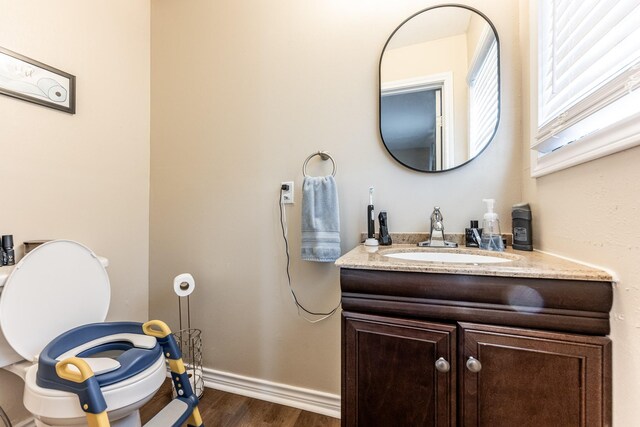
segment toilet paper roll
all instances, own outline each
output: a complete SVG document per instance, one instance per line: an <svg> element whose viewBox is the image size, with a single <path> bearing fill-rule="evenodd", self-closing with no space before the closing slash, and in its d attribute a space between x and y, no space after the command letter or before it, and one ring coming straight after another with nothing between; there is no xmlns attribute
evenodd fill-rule
<svg viewBox="0 0 640 427"><path fill-rule="evenodd" d="M195 288L195 281L192 275L188 273L184 273L175 277L174 282L174 290L176 294L180 297L188 296L192 293Z"/></svg>
<svg viewBox="0 0 640 427"><path fill-rule="evenodd" d="M67 97L67 90L63 87L56 81L50 78L41 78L37 83L37 85L51 101L62 102L66 101Z"/></svg>

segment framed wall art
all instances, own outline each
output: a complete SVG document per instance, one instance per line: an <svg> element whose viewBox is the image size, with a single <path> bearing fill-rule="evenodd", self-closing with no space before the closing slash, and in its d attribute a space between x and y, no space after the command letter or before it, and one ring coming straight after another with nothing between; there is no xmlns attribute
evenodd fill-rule
<svg viewBox="0 0 640 427"><path fill-rule="evenodd" d="M0 93L9 96L73 114L75 114L75 76L19 54L0 47Z"/></svg>

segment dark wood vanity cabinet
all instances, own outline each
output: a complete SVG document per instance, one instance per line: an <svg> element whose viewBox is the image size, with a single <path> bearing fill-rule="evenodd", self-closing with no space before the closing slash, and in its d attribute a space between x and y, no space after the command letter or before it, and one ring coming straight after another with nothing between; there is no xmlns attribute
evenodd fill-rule
<svg viewBox="0 0 640 427"><path fill-rule="evenodd" d="M578 426L610 426L610 365L611 353L610 340L606 338L472 324L460 323L459 371L460 419L459 426L511 426L526 427L555 426L561 427Z"/></svg>
<svg viewBox="0 0 640 427"><path fill-rule="evenodd" d="M344 350L343 355L343 379L342 426L358 426L377 427L400 426L451 426L455 419L455 378L456 364L455 360L456 326L345 313L343 317Z"/></svg>
<svg viewBox="0 0 640 427"><path fill-rule="evenodd" d="M570 294L562 296L563 281L554 280L477 277L481 294L474 298L474 278L442 275L341 269L341 280L343 296L342 343L342 427L463 426L504 427L549 426L609 426L611 422L611 342L604 335L612 300L611 285L602 282L584 283L584 292L594 291L594 296L579 295L582 301L569 301ZM522 294L522 285L536 290L536 310L527 310L527 301L520 298L518 306L495 303L515 285ZM462 283L466 286L464 294L454 287ZM446 299L447 292L455 293L457 300ZM567 283L570 290L579 284ZM570 333L561 329L563 323ZM496 319L493 324L484 319ZM603 298L597 303L592 298Z"/></svg>

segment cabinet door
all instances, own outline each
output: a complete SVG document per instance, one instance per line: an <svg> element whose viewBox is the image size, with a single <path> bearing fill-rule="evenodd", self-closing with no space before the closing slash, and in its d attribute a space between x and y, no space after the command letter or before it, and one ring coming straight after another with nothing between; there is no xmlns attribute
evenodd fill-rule
<svg viewBox="0 0 640 427"><path fill-rule="evenodd" d="M420 321L402 320L344 312L343 319L342 425L352 427L455 426L455 343L456 329L455 325L434 324Z"/></svg>
<svg viewBox="0 0 640 427"><path fill-rule="evenodd" d="M611 424L610 401L611 372L610 363L611 357L610 342L607 338L565 334L461 323L459 371L461 394L461 418L463 426L512 426L525 427L556 426L560 427L581 426L607 426Z"/></svg>

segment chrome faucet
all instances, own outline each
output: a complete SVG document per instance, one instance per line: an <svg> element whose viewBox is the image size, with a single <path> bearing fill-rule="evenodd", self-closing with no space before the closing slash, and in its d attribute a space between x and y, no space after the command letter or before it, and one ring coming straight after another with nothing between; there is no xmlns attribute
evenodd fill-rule
<svg viewBox="0 0 640 427"><path fill-rule="evenodd" d="M445 240L443 217L442 213L440 212L440 208L436 206L433 211L430 217L430 229L429 240L417 243L417 245L421 247L442 247L455 248L459 244ZM440 236L436 237L435 233L440 233Z"/></svg>

